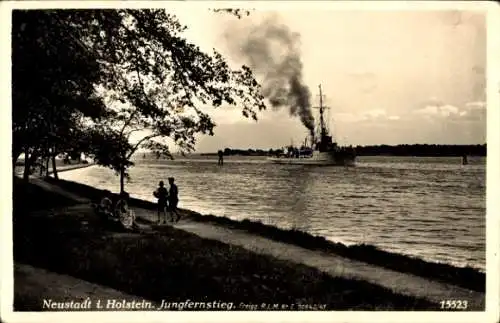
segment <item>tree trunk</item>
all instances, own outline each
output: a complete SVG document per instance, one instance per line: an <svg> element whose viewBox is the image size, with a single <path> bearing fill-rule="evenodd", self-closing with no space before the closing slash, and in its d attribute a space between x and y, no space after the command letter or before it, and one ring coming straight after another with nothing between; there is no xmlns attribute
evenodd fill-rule
<svg viewBox="0 0 500 323"><path fill-rule="evenodd" d="M39 163L39 176L42 177L43 175L44 162L43 157L41 157Z"/></svg>
<svg viewBox="0 0 500 323"><path fill-rule="evenodd" d="M120 193L123 193L124 191L124 181L125 173L125 169L122 165L120 171Z"/></svg>
<svg viewBox="0 0 500 323"><path fill-rule="evenodd" d="M25 154L25 166L24 171L23 178L25 181L29 181L29 177L31 174L31 167L32 165L36 165L36 161L38 157L39 153L35 151L28 157L27 157L29 152L28 149L26 149Z"/></svg>
<svg viewBox="0 0 500 323"><path fill-rule="evenodd" d="M56 167L56 154L54 154L56 153L52 154L51 159L52 157L52 171L54 179L58 179L58 175Z"/></svg>
<svg viewBox="0 0 500 323"><path fill-rule="evenodd" d="M49 169L49 165L50 157L46 157L45 160L45 165L46 177L49 177L50 174Z"/></svg>
<svg viewBox="0 0 500 323"><path fill-rule="evenodd" d="M15 168L20 155L21 155L21 152L14 152L12 158L12 168L13 166L12 170L15 171Z"/></svg>
<svg viewBox="0 0 500 323"><path fill-rule="evenodd" d="M29 181L30 169L30 165L28 160L25 160L24 171L23 176L23 180L25 181Z"/></svg>

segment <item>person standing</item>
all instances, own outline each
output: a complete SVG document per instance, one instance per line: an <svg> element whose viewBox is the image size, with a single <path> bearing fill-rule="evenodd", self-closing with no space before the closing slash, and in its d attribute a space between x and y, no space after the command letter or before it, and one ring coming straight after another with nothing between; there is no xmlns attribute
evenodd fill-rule
<svg viewBox="0 0 500 323"><path fill-rule="evenodd" d="M161 222L161 213L163 213L164 217L164 222L166 225L167 221L167 206L168 192L166 188L164 186L164 182L160 180L159 185L159 186L155 192L154 191L154 196L158 199L157 212L158 221L157 222L159 225Z"/></svg>
<svg viewBox="0 0 500 323"><path fill-rule="evenodd" d="M176 180L172 177L169 177L168 182L169 180L170 187L168 197L168 202L169 212L171 215L172 222L177 222L180 220L180 215L177 208L178 202L179 201L178 196L178 190L177 185L173 182ZM174 212L176 216L176 220L174 221Z"/></svg>

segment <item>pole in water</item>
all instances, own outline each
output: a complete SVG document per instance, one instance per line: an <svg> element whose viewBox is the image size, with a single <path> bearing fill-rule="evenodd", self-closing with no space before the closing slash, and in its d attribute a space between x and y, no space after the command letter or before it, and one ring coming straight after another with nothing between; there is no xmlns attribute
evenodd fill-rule
<svg viewBox="0 0 500 323"><path fill-rule="evenodd" d="M467 155L464 154L462 157L462 165L467 165L468 163Z"/></svg>
<svg viewBox="0 0 500 323"><path fill-rule="evenodd" d="M223 165L223 152L224 151L220 150L218 152L218 165L221 166Z"/></svg>

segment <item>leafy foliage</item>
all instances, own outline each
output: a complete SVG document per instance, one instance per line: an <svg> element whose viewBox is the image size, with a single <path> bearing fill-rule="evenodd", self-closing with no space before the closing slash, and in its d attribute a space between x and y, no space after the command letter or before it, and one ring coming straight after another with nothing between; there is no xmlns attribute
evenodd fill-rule
<svg viewBox="0 0 500 323"><path fill-rule="evenodd" d="M113 165L115 169L129 165L125 161L130 159L134 152L141 146L170 156L169 148L160 138L169 137L183 151L190 151L194 149L195 135L199 133L212 135L215 125L208 114L202 111L201 106L209 105L216 108L225 104L242 106L242 115L257 119L256 110L265 109L259 86L248 67L243 66L240 70L232 70L220 54L215 51L210 55L201 51L199 47L190 43L181 36L185 29L175 17L162 10L96 10L71 12L71 20L77 30L89 30L82 36L102 66L105 76L101 91L106 93L107 102L114 114L109 126L116 130L125 142L130 140L133 133L147 133L133 145L119 145L118 157L112 160L124 163ZM97 158L99 163L106 164L110 160ZM74 21L82 21L77 26Z"/></svg>
<svg viewBox="0 0 500 323"><path fill-rule="evenodd" d="M13 157L14 163L23 151L33 163L38 157L47 157L53 155L70 146L81 126L81 121L84 116L98 118L106 111L103 101L95 95L94 85L100 78L99 66L75 37L66 31L59 18L51 12L34 10L24 11L15 10L13 14L12 31L12 93L13 107L12 111Z"/></svg>
<svg viewBox="0 0 500 323"><path fill-rule="evenodd" d="M248 67L232 70L219 52L206 53L183 37L182 33L186 28L174 16L160 9L134 10L127 9L111 10L94 9L90 10L66 10L18 11L14 13L13 50L14 74L13 90L14 104L14 128L17 134L15 147L39 147L41 140L29 141L35 133L52 145L58 143L63 144L72 132L83 140L91 140L86 145L98 163L112 168L122 173L132 165L130 158L140 146L170 154L164 139L169 137L183 152L194 150L196 134L213 135L215 124L202 107L210 106L217 108L224 104L241 106L243 116L257 120L257 111L265 108L259 85ZM130 139L138 134L143 135L136 143L130 144ZM87 126L77 121L87 116ZM90 131L87 137L76 128ZM31 80L41 85L32 89ZM35 70L35 79L29 76Z"/></svg>
<svg viewBox="0 0 500 323"><path fill-rule="evenodd" d="M198 46L188 43L180 34L187 28L181 25L174 16L168 14L161 10L120 10L118 11L95 11L93 15L101 27L99 34L89 34L88 39L99 59L106 62L107 82L103 86L110 100L120 103L115 120L120 122L122 132L148 129L154 132L145 140L149 141L156 137L170 137L182 148L189 150L194 149L194 133L213 134L214 125L209 116L200 109L200 105L220 106L224 103L241 106L243 115L256 119L256 109L265 109L259 86L248 67L243 66L240 70L231 70L221 55L215 51L210 55L202 52Z"/></svg>
<svg viewBox="0 0 500 323"><path fill-rule="evenodd" d="M88 145L84 151L90 151L90 155L101 165L109 167L119 174L124 170L134 165L131 161L118 152L130 150L132 146L130 142L118 132L108 128L96 127L87 131L84 143ZM128 178L128 173L124 171L122 175Z"/></svg>
<svg viewBox="0 0 500 323"><path fill-rule="evenodd" d="M240 19L244 16L249 16L250 14L250 10L239 9L229 8L223 8L221 9L213 9L214 12L221 13L225 13L230 14L237 17L239 19Z"/></svg>

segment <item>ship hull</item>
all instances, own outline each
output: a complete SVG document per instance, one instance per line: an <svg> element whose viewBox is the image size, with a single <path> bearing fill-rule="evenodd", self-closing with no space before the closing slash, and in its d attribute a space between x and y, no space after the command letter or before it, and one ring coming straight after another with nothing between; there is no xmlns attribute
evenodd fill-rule
<svg viewBox="0 0 500 323"><path fill-rule="evenodd" d="M293 157L268 157L267 160L272 163L279 164L308 165L325 166L346 166L351 167L355 166L355 157L331 153L318 153L314 152L312 156L306 157L307 156Z"/></svg>

